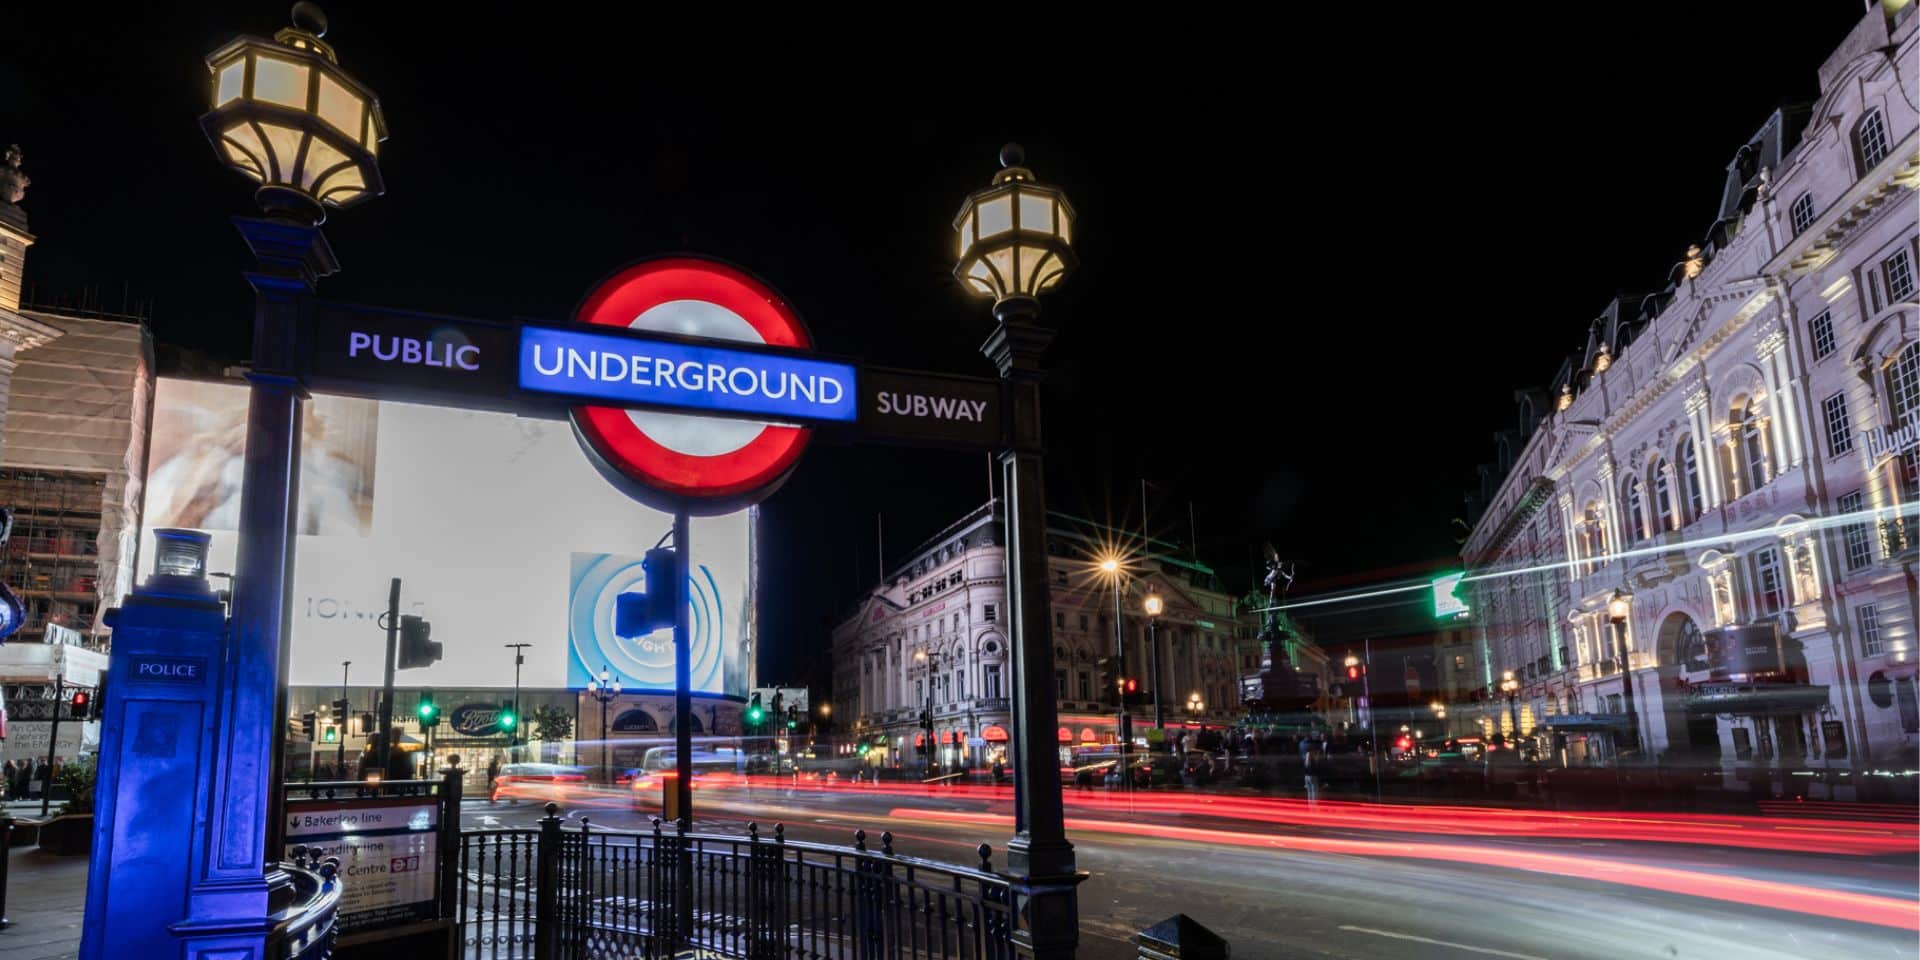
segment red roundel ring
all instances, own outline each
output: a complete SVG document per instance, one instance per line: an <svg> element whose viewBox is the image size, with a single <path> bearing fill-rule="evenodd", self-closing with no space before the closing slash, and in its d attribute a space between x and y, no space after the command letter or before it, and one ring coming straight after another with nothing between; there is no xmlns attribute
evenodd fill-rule
<svg viewBox="0 0 1920 960"><path fill-rule="evenodd" d="M696 505L744 504L772 491L794 467L809 441L810 429L803 427L596 406L575 406L571 418L582 440L605 466L649 491ZM642 261L623 268L595 287L576 310L575 322L805 349L812 341L797 313L773 287L731 264L699 257L676 256Z"/></svg>

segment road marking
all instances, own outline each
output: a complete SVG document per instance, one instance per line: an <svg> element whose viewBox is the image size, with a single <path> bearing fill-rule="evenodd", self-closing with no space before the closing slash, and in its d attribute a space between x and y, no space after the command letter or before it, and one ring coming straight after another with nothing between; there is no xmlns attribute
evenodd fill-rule
<svg viewBox="0 0 1920 960"><path fill-rule="evenodd" d="M1383 937L1448 947L1477 953L1510 958L1517 960L1548 960L1537 956L1463 944L1390 931L1341 924L1338 929L1345 931L1366 933Z"/></svg>

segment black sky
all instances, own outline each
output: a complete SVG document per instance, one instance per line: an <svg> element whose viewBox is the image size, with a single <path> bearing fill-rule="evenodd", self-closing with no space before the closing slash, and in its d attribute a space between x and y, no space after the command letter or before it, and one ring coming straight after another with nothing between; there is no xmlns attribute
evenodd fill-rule
<svg viewBox="0 0 1920 960"><path fill-rule="evenodd" d="M1614 292L1651 289L1712 220L1726 161L1779 102L1813 97L1816 67L1863 13L1858 0L1778 4L1331 5L1314 19L1111 14L1078 21L959 6L935 16L760 13L744 6L668 15L655 6L325 4L343 65L381 95L392 135L382 155L389 195L332 217L326 230L345 267L322 294L453 314L559 318L607 270L643 255L691 248L756 270L799 306L822 349L885 364L984 374L988 311L951 281L952 217L965 193L987 182L1002 141L1021 140L1039 177L1065 187L1078 210L1081 269L1045 306L1057 337L1046 403L1052 506L1137 525L1140 477L1157 485L1148 526L1184 540L1191 499L1203 554L1242 584L1250 548L1269 538L1311 578L1356 573L1449 555L1462 492L1512 414L1512 388L1544 383ZM251 301L229 215L249 212L245 182L217 166L195 123L207 93L203 54L240 31L267 35L287 22L280 3L224 4L187 14L36 2L8 12L9 48L0 68L0 141L21 143L33 181L26 203L38 241L27 260L35 299L151 300L151 326L161 340L244 358ZM875 514L884 512L890 561L988 495L981 455L817 446L765 510L763 667L771 678L794 671L876 569ZM1007 20L967 34L967 17Z"/></svg>

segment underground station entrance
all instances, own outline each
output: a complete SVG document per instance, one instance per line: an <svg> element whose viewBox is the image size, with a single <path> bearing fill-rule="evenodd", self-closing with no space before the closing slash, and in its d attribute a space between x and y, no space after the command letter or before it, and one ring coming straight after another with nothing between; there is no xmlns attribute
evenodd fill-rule
<svg viewBox="0 0 1920 960"><path fill-rule="evenodd" d="M1072 271L1071 210L1061 192L1036 182L1016 146L1002 152L1002 170L961 206L959 281L994 302L992 331L983 348L998 378L871 368L818 352L797 311L770 284L740 267L694 254L647 258L613 271L561 321L465 319L318 299L314 285L338 266L320 226L327 211L382 192L374 145L386 135L377 99L339 67L317 10L304 3L274 40L242 36L209 55L213 107L201 120L222 161L257 182L261 216L234 219L254 258L255 321L230 592L220 590L207 562L217 534L193 529L153 530L153 571L114 612L114 675L106 697L83 957L172 956L258 960L339 957L1072 957L1077 946L1076 867L1061 813L1044 545L1039 416L1040 357L1051 335L1037 323L1038 296ZM673 767L651 829L613 830L562 819L551 803L536 826L463 828L459 761L435 778L285 781L284 747L304 431L314 399L335 396L461 409L566 425L596 476L640 510L672 515L671 527L592 614L612 624L600 653L631 677L643 667L666 671L650 691L673 696ZM1008 626L1016 666L1009 754L1015 782L1015 832L999 855L985 842L967 863L942 863L895 854L891 835L855 835L847 846L791 841L775 822L724 835L693 830L694 650L704 617L694 519L737 515L777 489L812 442L915 444L995 453L1007 498ZM388 618L381 750L393 750L394 621ZM462 534L479 550L510 553L511 542L487 543L483 516ZM370 582L407 575L365 558Z"/></svg>

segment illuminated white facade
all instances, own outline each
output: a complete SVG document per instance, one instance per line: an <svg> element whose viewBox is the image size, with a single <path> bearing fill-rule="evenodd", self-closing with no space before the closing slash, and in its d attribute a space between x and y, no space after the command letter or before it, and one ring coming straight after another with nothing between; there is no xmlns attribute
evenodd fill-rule
<svg viewBox="0 0 1920 960"><path fill-rule="evenodd" d="M1605 761L1629 707L1608 601L1620 589L1632 595L1624 630L1632 702L1645 758L1720 760L1722 767L1836 771L1834 796L1849 796L1870 769L1912 766L1920 715L1916 695L1916 545L1920 543L1920 247L1916 247L1916 187L1920 185L1915 90L1920 88L1920 16L1910 4L1891 19L1875 6L1819 71L1821 97L1809 107L1777 111L1730 163L1718 222L1675 266L1662 292L1611 303L1548 391L1521 391L1519 424L1497 435L1500 462L1483 476L1479 519L1463 551L1483 648L1491 707L1504 671L1514 670L1533 731L1566 763ZM1778 624L1786 652L1771 669L1733 649Z"/></svg>
<svg viewBox="0 0 1920 960"><path fill-rule="evenodd" d="M922 736L921 713L931 711L941 766L964 762L980 766L1001 758L1012 729L1009 700L1016 684L1008 640L1003 514L997 499L973 511L917 549L833 631L833 716L870 747L869 763L915 768L925 759L916 748ZM1239 711L1237 676L1255 646L1235 618L1235 598L1219 588L1210 568L1170 556L1169 545L1152 542L1153 562L1135 562L1123 604L1127 672L1149 690L1148 628L1140 602L1149 591L1162 595L1166 606L1154 633L1159 645L1163 708L1170 736L1190 720L1219 725ZM1112 741L1117 723L1111 693L1116 679L1102 665L1114 653L1113 592L1110 582L1091 567L1091 539L1058 523L1049 532L1054 669L1063 745ZM1151 697L1133 709L1136 740L1152 725ZM1195 693L1204 709L1191 715L1186 704Z"/></svg>

